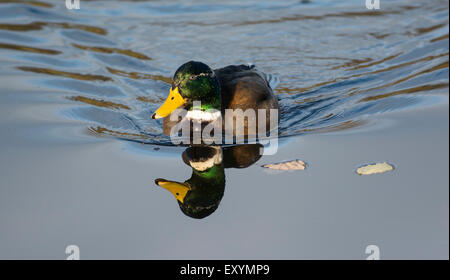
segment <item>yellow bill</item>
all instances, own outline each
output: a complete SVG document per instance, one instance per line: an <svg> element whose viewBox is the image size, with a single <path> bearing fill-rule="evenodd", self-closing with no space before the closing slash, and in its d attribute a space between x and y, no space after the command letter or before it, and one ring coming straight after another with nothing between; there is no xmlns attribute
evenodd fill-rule
<svg viewBox="0 0 450 280"><path fill-rule="evenodd" d="M168 97L165 102L161 105L151 117L152 119L156 119L163 118L169 115L176 109L185 103L186 101L181 95L179 92L178 87L174 88L176 89L170 89L170 93Z"/></svg>
<svg viewBox="0 0 450 280"><path fill-rule="evenodd" d="M176 182L172 181L168 181L163 179L156 179L155 182L157 185L171 192L177 200L183 203L186 195L190 189L190 187L181 183Z"/></svg>

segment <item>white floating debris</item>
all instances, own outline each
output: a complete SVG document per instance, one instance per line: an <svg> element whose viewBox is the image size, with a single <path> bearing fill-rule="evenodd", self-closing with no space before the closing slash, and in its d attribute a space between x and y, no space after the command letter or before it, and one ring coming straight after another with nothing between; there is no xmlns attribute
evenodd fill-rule
<svg viewBox="0 0 450 280"><path fill-rule="evenodd" d="M382 173L394 170L394 167L390 164L386 162L384 162L382 163L370 164L362 166L356 170L357 174L362 175L369 175L373 174Z"/></svg>
<svg viewBox="0 0 450 280"><path fill-rule="evenodd" d="M290 170L304 170L306 167L306 163L300 160L294 160L290 161L287 161L278 163L268 164L262 165L263 168L268 168L268 169L285 171Z"/></svg>

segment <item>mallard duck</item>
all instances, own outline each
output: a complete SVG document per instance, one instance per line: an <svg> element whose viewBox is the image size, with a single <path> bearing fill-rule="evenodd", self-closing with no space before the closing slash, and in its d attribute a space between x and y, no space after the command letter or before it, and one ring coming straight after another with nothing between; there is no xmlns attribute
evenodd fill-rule
<svg viewBox="0 0 450 280"><path fill-rule="evenodd" d="M154 119L164 118L163 123L164 134L169 135L171 129L177 122L170 121L169 115L176 109L180 107L186 109L190 118L192 119L209 122L215 120L219 116L224 116L225 109L241 109L244 111L248 109L254 109L256 113L258 109L266 109L266 131L269 131L270 117L270 109L277 109L278 118L279 120L279 106L278 101L270 85L270 80L269 76L259 71L252 65L232 65L219 69L213 70L207 65L201 62L189 61L178 68L174 75L169 95L166 100L156 111L151 117ZM201 101L201 110L193 110L193 101ZM248 129L248 120L245 119L243 132L247 133ZM216 110L216 113L210 113L211 110ZM233 134L236 135L236 129L234 128ZM222 117L223 122L226 120Z"/></svg>
<svg viewBox="0 0 450 280"><path fill-rule="evenodd" d="M192 168L192 173L191 178L183 182L172 181L160 178L155 180L155 184L171 192L177 201L181 211L186 215L190 217L199 219L207 217L217 209L223 196L225 187L225 168L246 168L256 162L261 156L259 151L262 146L258 144L246 144L248 145L232 146L223 148L218 146L196 146L187 148L182 155L183 162Z"/></svg>
<svg viewBox="0 0 450 280"><path fill-rule="evenodd" d="M204 146L200 147L189 147L183 153L182 157L184 162L192 168L192 177L184 182L177 182L159 178L155 180L155 184L171 192L177 201L182 212L189 217L200 219L208 216L216 210L223 196L225 187L225 175L223 162L222 149L216 146Z"/></svg>

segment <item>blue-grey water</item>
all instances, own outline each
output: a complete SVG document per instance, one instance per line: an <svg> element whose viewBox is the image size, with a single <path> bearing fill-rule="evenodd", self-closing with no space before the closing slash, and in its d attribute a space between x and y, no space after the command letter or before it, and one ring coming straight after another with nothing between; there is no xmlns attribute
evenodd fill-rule
<svg viewBox="0 0 450 280"><path fill-rule="evenodd" d="M64 1L0 1L0 258L65 258L66 245L74 244L80 246L81 258L239 258L299 259L312 258L365 258L366 245L374 244L380 247L382 258L448 258L449 237L448 160L449 1L381 1L381 10L367 10L364 0L329 1L325 0L299 1L81 1L81 10L67 10ZM154 184L156 177L185 182L193 171L180 159L184 148L174 147L162 132L161 121L149 119L151 114L167 96L174 71L187 60L201 60L213 68L251 62L263 71L277 76L281 82L275 91L281 104L280 145L277 155L263 157L247 168L225 168L225 193L216 211L204 219L197 220L183 215L172 195ZM305 171L278 173L265 172L260 165L297 158L308 162ZM379 175L357 176L354 169L364 164L385 161L395 164L395 171Z"/></svg>

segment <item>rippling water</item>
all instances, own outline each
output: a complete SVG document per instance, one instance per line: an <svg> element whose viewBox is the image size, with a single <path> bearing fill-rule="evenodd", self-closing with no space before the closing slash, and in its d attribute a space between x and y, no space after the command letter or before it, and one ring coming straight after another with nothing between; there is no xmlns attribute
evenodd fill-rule
<svg viewBox="0 0 450 280"><path fill-rule="evenodd" d="M366 10L365 0L199 1L81 1L81 10L67 10L63 0L0 0L0 258L65 258L64 250L70 243L81 247L81 258L198 258L253 259L270 258L366 258L365 249L370 243L380 246L382 258L448 258L448 103L449 1L413 1L381 0L381 10ZM167 96L174 71L187 60L201 60L213 68L251 62L264 72L278 76L280 83L275 91L282 107L280 133L285 139L275 155L261 157L258 145L206 148L174 147L162 132L161 123L149 117ZM355 172L358 167L375 162L389 162L395 170L383 174L360 176ZM304 161L306 170L276 173L260 166L294 160ZM190 183L191 189L169 189L168 181ZM185 190L183 206L163 187L173 193Z"/></svg>
<svg viewBox="0 0 450 280"><path fill-rule="evenodd" d="M68 11L62 1L4 1L0 2L0 72L3 77L19 78L42 103L61 103L59 113L72 120L86 122L86 133L104 135L156 144L170 144L169 139L163 135L160 122L149 118L151 114L167 96L172 75L179 65L191 59L202 61L215 68L233 64L252 62L261 70L278 76L282 83L275 89L282 108L280 135L288 136L314 132L337 131L370 124L371 115L408 107L439 102L438 95L448 92L448 1L382 1L382 9L375 11L366 10L364 1L227 1L81 1L81 9Z"/></svg>

